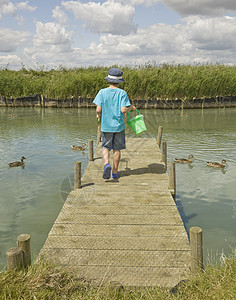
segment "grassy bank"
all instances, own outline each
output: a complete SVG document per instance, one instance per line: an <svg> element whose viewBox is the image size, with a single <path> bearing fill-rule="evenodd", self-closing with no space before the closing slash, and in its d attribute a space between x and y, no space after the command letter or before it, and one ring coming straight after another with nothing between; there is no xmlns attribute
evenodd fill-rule
<svg viewBox="0 0 236 300"><path fill-rule="evenodd" d="M44 299L92 299L124 299L128 300L135 299L166 299L192 299L190 300L199 299L236 299L236 259L235 254L230 258L226 259L217 266L207 266L204 272L191 278L185 283L179 286L175 293L170 293L169 289L159 288L129 288L106 286L94 287L83 282L64 272L59 271L55 266L42 262L38 265L35 265L24 271L9 271L0 273L0 299L25 299L29 300Z"/></svg>
<svg viewBox="0 0 236 300"><path fill-rule="evenodd" d="M198 65L194 66L184 65L170 65L166 64L161 66L149 65L140 66L136 68L120 67L124 72L125 83L120 86L127 91L131 99L168 98L172 99L179 98L193 98L223 96L229 96L236 95L236 66L214 65ZM4 69L0 70L0 96L13 97L13 98L35 94L41 94L45 97L53 99L67 99L73 97L94 97L100 89L108 86L104 78L107 74L109 68L101 67L90 67L73 69L60 68L57 70L35 70L22 68L21 70L15 71Z"/></svg>

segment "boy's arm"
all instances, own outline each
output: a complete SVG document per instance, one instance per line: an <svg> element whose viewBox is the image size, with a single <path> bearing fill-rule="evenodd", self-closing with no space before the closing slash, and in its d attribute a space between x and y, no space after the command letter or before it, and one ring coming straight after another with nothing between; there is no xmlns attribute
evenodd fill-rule
<svg viewBox="0 0 236 300"><path fill-rule="evenodd" d="M101 117L102 111L102 107L98 105L97 106L96 110L97 116L97 118L100 119Z"/></svg>
<svg viewBox="0 0 236 300"><path fill-rule="evenodd" d="M121 111L123 114L128 112L132 110L135 111L136 109L136 107L132 105L127 107L125 106L121 107Z"/></svg>

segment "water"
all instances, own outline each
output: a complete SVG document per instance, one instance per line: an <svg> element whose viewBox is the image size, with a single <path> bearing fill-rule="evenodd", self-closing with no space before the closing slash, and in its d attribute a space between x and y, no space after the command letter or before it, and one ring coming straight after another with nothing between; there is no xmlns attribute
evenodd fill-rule
<svg viewBox="0 0 236 300"><path fill-rule="evenodd" d="M19 234L29 233L32 239L31 243L33 256L36 257L44 242L68 194L73 187L73 174L74 162L78 160L82 161L82 172L88 163L88 151L75 151L70 148L71 144L80 145L90 139L96 140L97 127L94 109L70 109L10 108L0 108L0 210L0 268L5 266L5 254L6 250L16 245L16 239ZM218 259L221 253L230 254L236 246L236 158L236 109L211 109L207 110L186 110L182 113L178 110L142 110L148 130L143 137L156 137L158 126L162 125L164 129L163 138L167 141L168 153L168 160L172 161L174 157L186 157L192 153L197 159L190 165L176 165L177 177L177 204L187 230L192 226L199 226L203 228L203 237L205 260L210 257L211 261ZM220 161L225 158L230 165L224 171L212 169L206 166L206 161ZM25 167L8 168L8 163L19 159L22 155L26 157ZM133 136L131 130L127 127L127 136Z"/></svg>

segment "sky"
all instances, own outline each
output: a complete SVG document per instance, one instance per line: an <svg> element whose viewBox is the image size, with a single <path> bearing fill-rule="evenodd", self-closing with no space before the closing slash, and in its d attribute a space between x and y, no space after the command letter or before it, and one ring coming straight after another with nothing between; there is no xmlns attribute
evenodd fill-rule
<svg viewBox="0 0 236 300"><path fill-rule="evenodd" d="M172 64L191 64L218 63L236 65L236 0L128 0L82 1L36 0L22 1L0 0L0 68L19 69L23 67L34 69L43 68L47 69L63 67L72 68L78 67L123 65L134 66L152 63L159 64L167 63Z"/></svg>

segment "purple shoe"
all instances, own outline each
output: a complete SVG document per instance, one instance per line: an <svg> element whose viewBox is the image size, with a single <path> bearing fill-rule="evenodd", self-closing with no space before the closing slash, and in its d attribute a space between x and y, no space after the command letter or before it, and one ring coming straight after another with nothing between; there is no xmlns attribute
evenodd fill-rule
<svg viewBox="0 0 236 300"><path fill-rule="evenodd" d="M120 177L120 173L118 172L117 174L113 173L112 174L112 178L114 179L118 179Z"/></svg>
<svg viewBox="0 0 236 300"><path fill-rule="evenodd" d="M111 176L111 166L109 163L105 165L104 168L103 175L103 179L109 179Z"/></svg>

